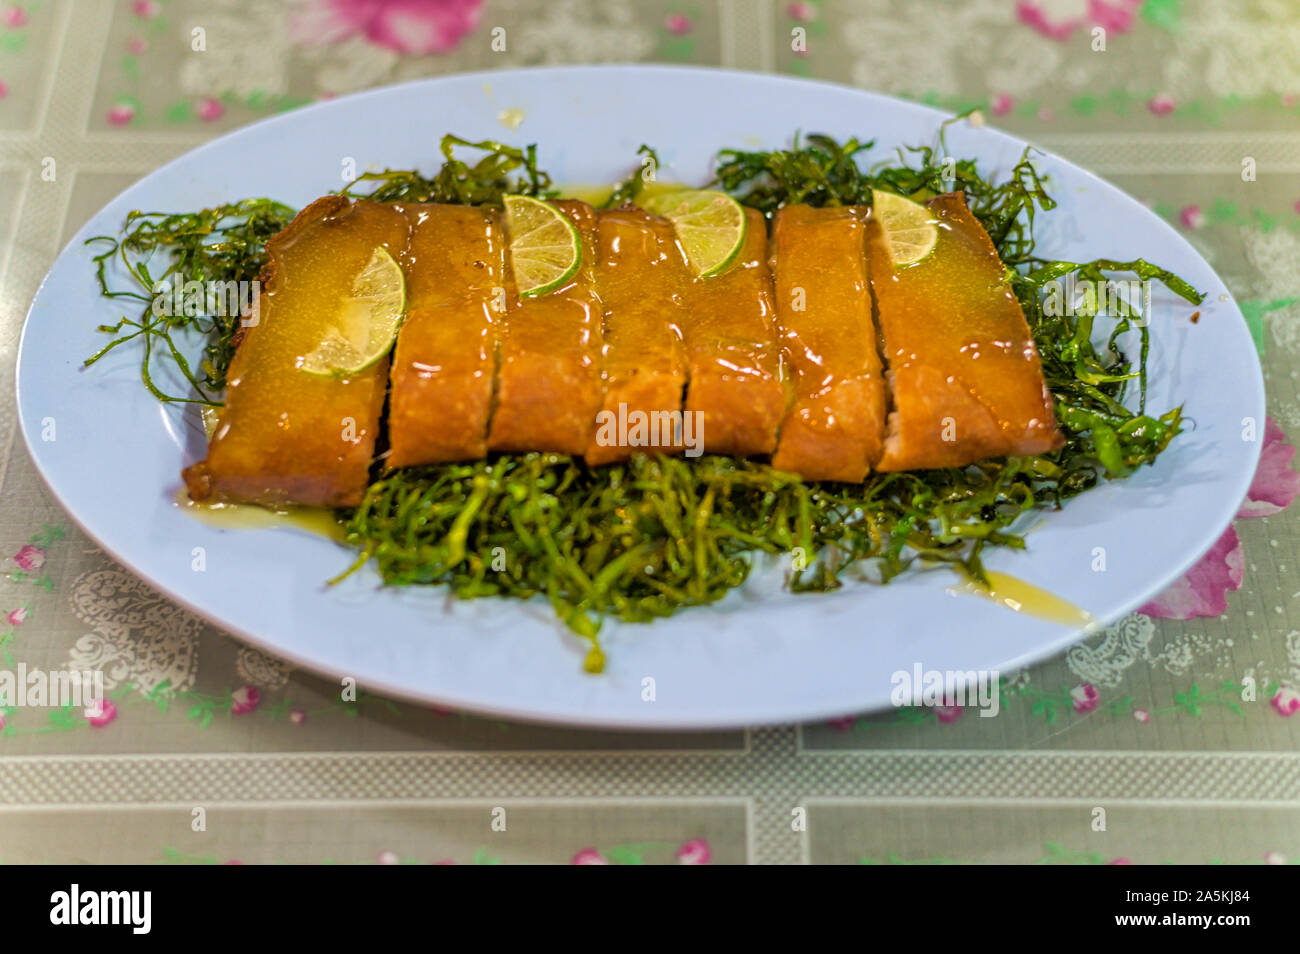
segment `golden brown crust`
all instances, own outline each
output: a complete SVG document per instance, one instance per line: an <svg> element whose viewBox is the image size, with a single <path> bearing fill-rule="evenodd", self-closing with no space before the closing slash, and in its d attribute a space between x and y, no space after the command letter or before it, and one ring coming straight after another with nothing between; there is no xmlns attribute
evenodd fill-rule
<svg viewBox="0 0 1300 954"><path fill-rule="evenodd" d="M603 311L603 347L602 359L604 399L585 458L593 466L627 459L634 453L678 453L683 446L680 440L633 447L630 441L610 442L620 421L661 421L665 412L680 415L686 374L680 327L680 291L691 278L674 254L675 239L671 224L632 206L597 212L596 284ZM657 427L653 438L656 442L664 436L664 428Z"/></svg>
<svg viewBox="0 0 1300 954"><path fill-rule="evenodd" d="M595 257L595 212L586 202L559 199L553 203L574 223L581 235L583 262L568 285L537 298L520 299L514 287L507 255L506 284L508 304L501 335L495 411L490 425L488 448L494 451L549 451L579 456L586 452L602 397L600 370L601 310L595 291L593 262Z"/></svg>
<svg viewBox="0 0 1300 954"><path fill-rule="evenodd" d="M331 196L315 201L268 243L269 260L259 299L258 322L249 329L229 368L227 398L205 458L183 472L192 499L259 503L274 506L290 504L349 507L360 502L367 483L386 387L387 359L345 380L317 377L300 372L296 361L320 340L321 326L315 316L329 314L329 303L343 301L354 278L380 243L399 255L406 243L408 228L399 209L371 202Z"/></svg>
<svg viewBox="0 0 1300 954"><path fill-rule="evenodd" d="M773 465L811 480L861 482L881 453L886 407L884 380L877 350L865 249L867 209L855 207L821 208L798 205L782 208L775 217L771 246L778 322L786 368L793 386L794 400L783 421Z"/></svg>
<svg viewBox="0 0 1300 954"><path fill-rule="evenodd" d="M873 461L881 454L886 411L883 379L854 378L841 381L835 386L831 406L819 405L818 399L801 399L787 413L782 424L779 447L772 461L774 467L796 473L805 479L858 483L864 480Z"/></svg>
<svg viewBox="0 0 1300 954"><path fill-rule="evenodd" d="M555 203L580 230L584 262L568 286L541 298L520 300L513 286L499 213L459 206L392 206L328 195L311 204L268 244L259 322L244 332L229 371L230 388L207 457L183 472L192 499L355 506L364 494L390 370L387 359L345 381L300 373L294 363L321 333L315 315L328 315L376 244L388 246L406 271L409 311L393 352L390 466L482 458L489 450L581 454L593 465L625 459L634 451L681 450L600 439L597 412L698 414L703 451L745 457L773 454L773 465L812 480L861 481L868 472L959 466L997 455L1042 453L1062 445L1032 339L990 239L958 194L931 200L942 234L932 256L913 266L894 269L882 229L861 210L789 207L778 213L769 254L763 216L748 209L748 234L736 263L719 277L694 279L669 224L634 208L600 212L572 199ZM872 312L873 297L888 369L881 369ZM497 314L498 288L504 291L506 314ZM796 288L806 295L802 309L792 306Z"/></svg>
<svg viewBox="0 0 1300 954"><path fill-rule="evenodd" d="M392 367L388 430L390 445L387 465L393 467L482 458L487 452L487 433L494 383L498 301L504 302L504 233L498 215L490 210L464 206L424 204L405 207L412 224L411 240L400 262L407 274L408 311L397 340Z"/></svg>
<svg viewBox="0 0 1300 954"><path fill-rule="evenodd" d="M873 290L884 341L893 405L879 471L895 471L960 466L986 458L1014 454L1036 454L1060 447L1064 440L1055 423L1050 395L1044 384L1041 365L1021 309L1006 280L1004 268L986 231L969 211L961 193L931 199L929 206L940 222L940 239L931 255L915 265L894 268L880 223L870 222L868 244Z"/></svg>
<svg viewBox="0 0 1300 954"><path fill-rule="evenodd" d="M767 259L766 223L760 211L745 209L748 218L746 238L735 263L717 276L693 280L683 292L683 331L690 366L685 411L700 415L704 452L743 457L771 454L776 449L777 431L789 400L781 378L775 323L771 273Z"/></svg>

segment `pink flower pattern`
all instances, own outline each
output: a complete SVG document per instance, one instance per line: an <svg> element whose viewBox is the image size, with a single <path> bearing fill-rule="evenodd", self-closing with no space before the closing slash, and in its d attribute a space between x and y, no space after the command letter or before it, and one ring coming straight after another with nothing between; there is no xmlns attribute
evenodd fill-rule
<svg viewBox="0 0 1300 954"><path fill-rule="evenodd" d="M1270 700L1270 704L1282 717L1290 717L1300 710L1300 692L1286 686L1280 686Z"/></svg>
<svg viewBox="0 0 1300 954"><path fill-rule="evenodd" d="M1070 689L1070 695L1073 701L1073 710L1077 713L1085 713L1093 711L1097 708L1100 698L1098 691L1092 684L1085 683Z"/></svg>
<svg viewBox="0 0 1300 954"><path fill-rule="evenodd" d="M1199 617L1217 617L1227 610L1227 591L1241 588L1244 568L1244 554L1235 528L1230 528L1182 578L1151 601L1139 608L1139 612L1151 617L1170 619L1189 619Z"/></svg>
<svg viewBox="0 0 1300 954"><path fill-rule="evenodd" d="M609 864L608 860L603 857L599 852L592 848L588 848L580 851L572 857L571 864L576 865L605 865Z"/></svg>
<svg viewBox="0 0 1300 954"><path fill-rule="evenodd" d="M1067 41L1079 28L1100 26L1109 32L1119 34L1125 33L1133 27L1136 13L1141 5L1141 0L1091 0L1079 5L1079 12L1072 16L1062 16L1053 12L1040 0L1021 0L1016 7L1016 14L1021 23L1049 38L1061 42Z"/></svg>
<svg viewBox="0 0 1300 954"><path fill-rule="evenodd" d="M1187 228L1194 229L1202 227L1205 222L1205 218L1201 208L1197 205L1190 205L1185 207L1180 211L1179 218L1183 226Z"/></svg>
<svg viewBox="0 0 1300 954"><path fill-rule="evenodd" d="M1159 94L1151 99L1147 104L1148 110L1154 115L1158 117L1166 116L1172 113L1176 109L1174 100L1168 94Z"/></svg>
<svg viewBox="0 0 1300 954"><path fill-rule="evenodd" d="M672 34L676 36L684 36L691 32L693 25L689 17L680 13L673 13L668 16L665 21L665 28Z"/></svg>
<svg viewBox="0 0 1300 954"><path fill-rule="evenodd" d="M117 711L115 704L107 699L101 699L97 704L84 710L83 714L87 721L92 727L103 728L116 719Z"/></svg>
<svg viewBox="0 0 1300 954"><path fill-rule="evenodd" d="M310 45L327 45L359 36L371 44L405 55L423 55L446 52L454 48L464 36L477 27L481 16L482 0L315 0L289 21L290 34L300 42Z"/></svg>
<svg viewBox="0 0 1300 954"><path fill-rule="evenodd" d="M693 839L680 846L676 853L676 857L679 863L689 865L701 865L708 864L712 857L708 842L702 839Z"/></svg>
<svg viewBox="0 0 1300 954"><path fill-rule="evenodd" d="M220 119L226 112L225 107L220 100L210 97L206 97L200 101L196 111L199 118L206 122L211 122Z"/></svg>
<svg viewBox="0 0 1300 954"><path fill-rule="evenodd" d="M22 624L27 619L28 611L26 607L21 607L11 611L7 616L7 620L11 626L16 627Z"/></svg>
<svg viewBox="0 0 1300 954"><path fill-rule="evenodd" d="M934 706L933 709L940 723L945 724L950 724L955 722L961 717L963 710L961 706L943 704Z"/></svg>
<svg viewBox="0 0 1300 954"><path fill-rule="evenodd" d="M41 548L31 544L27 544L20 548L13 558L14 562L24 571L33 571L41 568L45 562L45 553Z"/></svg>
<svg viewBox="0 0 1300 954"><path fill-rule="evenodd" d="M1244 553L1235 528L1230 527L1223 535L1184 577L1152 601L1139 608L1139 612L1155 618L1183 619L1220 616L1227 610L1227 591L1241 588L1244 570ZM1300 492L1300 476L1290 467L1296 449L1288 444L1281 429L1271 417L1265 420L1264 441L1260 461L1246 499L1237 514L1238 518L1274 515L1289 506Z"/></svg>
<svg viewBox="0 0 1300 954"><path fill-rule="evenodd" d="M1264 442L1259 463L1246 499L1238 513L1238 517L1250 517L1271 516L1282 512L1300 493L1300 474L1293 470L1291 464L1297 450L1288 443L1281 429L1270 416L1265 422Z"/></svg>
<svg viewBox="0 0 1300 954"><path fill-rule="evenodd" d="M255 686L244 686L231 693L231 714L238 715L249 713L256 709L260 701L260 692Z"/></svg>
<svg viewBox="0 0 1300 954"><path fill-rule="evenodd" d="M135 116L136 112L135 107L128 103L120 102L109 109L107 115L107 119L110 124L117 126L123 126L131 123Z"/></svg>

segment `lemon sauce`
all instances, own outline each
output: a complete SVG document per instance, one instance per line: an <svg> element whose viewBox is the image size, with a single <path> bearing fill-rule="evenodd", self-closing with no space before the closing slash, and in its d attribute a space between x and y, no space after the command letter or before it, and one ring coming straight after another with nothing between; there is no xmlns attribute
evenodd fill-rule
<svg viewBox="0 0 1300 954"><path fill-rule="evenodd" d="M1095 627L1098 621L1091 613L1035 585L1008 574L996 571L985 571L989 582L988 587L969 577L959 584L948 589L951 593L972 594L992 601L1014 612L1071 627Z"/></svg>
<svg viewBox="0 0 1300 954"><path fill-rule="evenodd" d="M558 197L584 201L598 208L604 205L611 197L616 186L612 184L567 183L557 185ZM681 183L652 181L644 183L638 198L695 188Z"/></svg>
<svg viewBox="0 0 1300 954"><path fill-rule="evenodd" d="M195 503L189 497L183 486L176 494L175 503L180 510L192 519L223 530L242 530L288 528L298 529L339 542L344 542L344 527L337 521L333 509L317 507L294 507L277 510L253 504L216 503Z"/></svg>

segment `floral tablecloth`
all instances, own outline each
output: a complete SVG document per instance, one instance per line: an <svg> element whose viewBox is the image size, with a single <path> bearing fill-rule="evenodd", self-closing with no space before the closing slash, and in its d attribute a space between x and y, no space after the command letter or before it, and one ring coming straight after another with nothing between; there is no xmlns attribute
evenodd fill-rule
<svg viewBox="0 0 1300 954"><path fill-rule="evenodd" d="M1300 552L1300 508L1288 509L1300 486L1287 433L1300 433L1300 5L1292 0L1037 0L750 2L743 0L291 0L0 0L0 663L104 671L109 698L101 707L0 710L0 862L513 862L634 863L999 861L1068 863L1281 862L1300 859ZM836 80L956 109L981 108L990 122L1076 160L1141 198L1188 237L1219 270L1244 308L1266 372L1269 414L1261 467L1235 525L1184 580L1146 607L1052 661L1003 677L1001 717L983 720L943 706L747 732L631 735L508 724L361 696L342 703L330 684L238 643L152 591L83 537L45 491L15 430L12 374L21 321L42 275L74 230L120 189L206 139L259 117L382 83L469 69L599 60L699 63Z"/></svg>

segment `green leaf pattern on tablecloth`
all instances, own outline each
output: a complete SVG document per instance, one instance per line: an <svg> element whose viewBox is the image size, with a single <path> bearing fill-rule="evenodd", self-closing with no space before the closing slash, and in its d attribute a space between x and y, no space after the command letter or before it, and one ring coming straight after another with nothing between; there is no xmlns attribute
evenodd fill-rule
<svg viewBox="0 0 1300 954"><path fill-rule="evenodd" d="M709 863L712 855L706 840L694 839L681 844L659 841L617 844L602 848L584 848L573 853L567 863L575 865L628 865L667 864L700 865ZM211 854L185 852L173 846L164 846L160 863L176 865L236 865L244 863L236 859L221 859ZM459 862L449 858L429 860L405 855L390 849L382 849L375 852L373 859L365 863L381 865L451 865ZM462 862L474 865L500 865L504 861L484 845ZM312 863L332 865L341 863L329 857ZM548 863L565 863L557 859Z"/></svg>
<svg viewBox="0 0 1300 954"><path fill-rule="evenodd" d="M1045 842L1042 848L1042 853L1038 858L1010 859L1003 863L1053 865L1128 865L1138 863L1170 863L1161 861L1144 862L1132 860L1123 856L1110 856L1093 850L1068 848L1057 842ZM861 865L962 865L977 864L981 862L959 860L941 856L910 858L892 852L881 858L864 856L859 859ZM1257 863L1266 865L1299 864L1300 860L1288 860L1286 856L1271 850L1258 859ZM1217 859L1209 858L1202 863L1213 865L1222 863Z"/></svg>
<svg viewBox="0 0 1300 954"><path fill-rule="evenodd" d="M44 0L3 0L0 4L0 127L11 146L1 158L29 181L0 198L0 224L23 227L13 256L0 249L15 320L63 236L108 198L141 171L140 150L159 138L199 139L287 109L368 87L467 69L621 59L728 65L851 82L953 109L982 108L991 124L1032 139L1087 140L1096 170L1144 200L1206 254L1241 307L1264 361L1270 414L1291 434L1300 433L1300 399L1294 377L1300 350L1300 188L1282 145L1300 129L1300 6L1287 0L1224 4L1215 0L967 0L889 0L870 6L844 0L781 1L764 7L771 22L758 24L746 4L705 0L557 0L440 4L478 12L476 21L444 20L422 37L439 49L398 50L382 22L314 20L286 30L290 16L328 14L329 0L266 4L218 0L117 0L92 6ZM0 750L34 756L272 752L323 747L367 751L391 743L488 749L480 721L359 693L352 701L280 660L239 644L162 598L103 556L78 532L60 530L58 509L41 489L17 442L0 466L10 518L0 586L0 662L8 669L34 659L101 669L112 687L99 710L0 708ZM1000 700L1010 718L982 721L966 709L909 708L840 724L858 730L843 735L808 726L804 739L887 757L887 747L988 747L989 751L1144 747L1168 753L1232 743L1237 749L1293 752L1300 727L1300 615L1294 578L1296 513L1239 522L1243 582L1224 617L1182 621L1130 616L1056 660L1004 678ZM560 840L540 860L631 864L709 859L708 842L657 841L654 827ZM1020 841L1026 863L1117 863L1122 852L1099 855L1049 823ZM857 842L865 861L954 863L965 854L951 843ZM439 863L438 853L392 838L371 847L367 863ZM51 70L65 38L100 66L93 90L82 94L78 72ZM52 143L76 142L55 183L40 182L33 171L47 132ZM1280 169L1261 159L1256 183L1240 182L1234 151L1268 139ZM177 864L234 861L213 843L176 844L157 858ZM790 832L771 838L759 791L754 851L761 858L789 851ZM538 748L531 728L492 723L499 749ZM457 863L495 863L512 857L487 842L446 852ZM1173 150L1168 171L1123 142L1129 132ZM794 799L817 759L795 755L780 783ZM704 754L700 765L720 774L756 755ZM1227 144L1213 173L1191 149L1206 142ZM1162 861L1165 848L1130 845L1133 861ZM1092 132L1111 136L1118 153L1099 161ZM31 213L63 204L69 221L35 221ZM510 51L492 52L490 30L505 28ZM1266 861L1300 855L1280 837ZM519 106L484 88L484 102L494 110ZM206 30L207 53L189 50L195 25ZM1106 28L1106 52L1091 49L1096 27ZM0 431L12 426L11 405L0 406ZM802 53L789 48L795 29L808 40ZM1253 702L1241 698L1246 679L1255 685ZM523 141L542 137L524 121Z"/></svg>
<svg viewBox="0 0 1300 954"><path fill-rule="evenodd" d="M194 658L193 643L200 624L182 609L164 601L134 578L121 572L100 570L83 574L71 597L83 621L107 628L126 641L107 652L102 641L79 639L66 664L69 671L104 667L109 692L101 710L80 712L68 707L50 710L43 719L18 722L15 707L0 708L0 738L86 728L102 729L142 704L164 714L177 707L191 725L205 729L217 718L237 718L260 710L262 718L299 725L323 717L353 717L377 707L399 718L407 709L392 701L357 689L355 696L311 707L297 703L288 691L263 706L263 689L248 683L212 693L191 688L198 663L182 665L183 683L175 685L160 668L142 670L145 679L120 678L139 659ZM999 706L1006 710L1019 706L1047 726L1082 717L1132 718L1144 724L1155 718L1201 715L1206 708L1219 708L1244 718L1243 682L1228 679L1207 687L1195 679L1163 701L1138 704L1132 695L1109 699L1091 680L1052 688L1035 685L1024 671L999 678ZM1135 613L1107 629L1096 645L1079 644L1067 654L1071 669L1105 686L1119 685L1125 672L1140 660L1189 667L1195 651L1188 645L1153 651L1154 626L1148 617ZM836 720L835 727L869 729L955 722L965 710L952 706L899 707L891 717L871 716ZM1300 633L1287 644L1294 670L1259 685L1265 674L1247 673L1257 701L1270 702L1276 715L1291 716L1300 702L1283 681L1300 670ZM48 550L67 536L61 527L45 523L12 558L24 576L9 578L23 584L45 567ZM247 646L238 651L236 667L246 678L256 674L271 691L288 687L290 666ZM30 618L28 603L9 611L6 628L0 635L0 651L7 666L14 665L17 631ZM163 644L184 633L183 644L151 657L146 648L157 645L161 635L148 627L161 626L170 632ZM111 601L112 613L90 611L92 598ZM133 639L132 634L143 630L143 639Z"/></svg>
<svg viewBox="0 0 1300 954"><path fill-rule="evenodd" d="M1241 682L1227 679L1210 686L1194 681L1175 691L1160 705L1147 702L1139 705L1132 694L1110 700L1093 684L1062 685L1055 689L1036 686L1030 683L1025 672L1000 677L997 697L999 715L1020 707L1048 727L1083 718L1133 719L1142 724L1165 718L1186 716L1199 717L1208 709L1219 709L1244 719L1250 707L1285 718L1300 712L1300 695L1278 681L1258 682L1252 674ZM937 705L900 707L891 715L868 715L835 720L830 724L839 730L876 730L926 724L941 725L955 723L969 711L972 717L978 717L978 710L972 707Z"/></svg>

